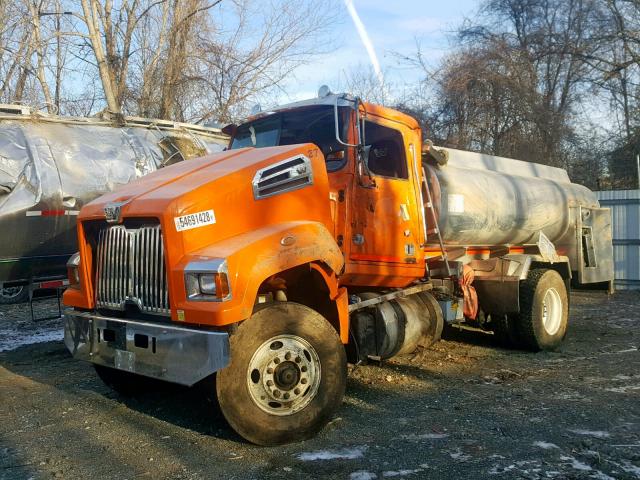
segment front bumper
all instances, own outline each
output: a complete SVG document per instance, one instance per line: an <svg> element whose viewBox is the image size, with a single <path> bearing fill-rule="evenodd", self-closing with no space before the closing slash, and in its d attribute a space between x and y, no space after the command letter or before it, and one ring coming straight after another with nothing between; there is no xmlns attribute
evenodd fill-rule
<svg viewBox="0 0 640 480"><path fill-rule="evenodd" d="M69 310L65 312L64 331L64 343L74 357L97 364L154 378L189 386L225 367L229 361L229 342L228 333L194 329L158 323L143 322L103 316L88 312Z"/></svg>

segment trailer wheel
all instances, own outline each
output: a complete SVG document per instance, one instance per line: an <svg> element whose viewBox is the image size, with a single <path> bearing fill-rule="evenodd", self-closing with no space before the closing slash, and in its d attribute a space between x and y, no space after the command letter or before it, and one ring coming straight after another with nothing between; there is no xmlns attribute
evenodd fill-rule
<svg viewBox="0 0 640 480"><path fill-rule="evenodd" d="M515 327L519 338L526 348L534 351L555 349L560 345L566 334L568 325L568 312L569 308L568 294L565 282L557 271L546 269L537 269L530 272L528 278L520 283L520 313L513 317L516 323Z"/></svg>
<svg viewBox="0 0 640 480"><path fill-rule="evenodd" d="M29 297L29 293L28 289L26 285L22 285L18 286L8 287L3 287L0 291L0 304L14 304L23 303L27 302Z"/></svg>
<svg viewBox="0 0 640 480"><path fill-rule="evenodd" d="M256 312L246 321L242 323L230 338L230 364L217 373L216 386L218 401L223 414L234 430L250 442L260 445L276 445L299 441L313 436L329 421L333 413L341 405L346 383L346 355L337 333L325 318L308 307L290 302L277 302Z"/></svg>

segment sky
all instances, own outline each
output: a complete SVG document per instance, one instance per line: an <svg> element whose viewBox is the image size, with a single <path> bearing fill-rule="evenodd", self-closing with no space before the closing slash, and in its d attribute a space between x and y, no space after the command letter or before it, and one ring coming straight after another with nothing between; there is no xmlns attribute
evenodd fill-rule
<svg viewBox="0 0 640 480"><path fill-rule="evenodd" d="M472 17L479 5L479 0L353 0L353 4L369 36L387 83L394 89L401 89L404 83L415 83L419 78L419 72L401 64L396 54L409 55L416 53L416 40L420 41L425 56L433 65L449 51L451 32L467 18ZM335 91L344 84L344 75L353 68L370 66L369 58L347 9L343 8L344 18L331 30L335 48L330 54L319 56L296 70L295 77L283 86L287 94L282 100L292 101L315 97L321 84L327 84Z"/></svg>

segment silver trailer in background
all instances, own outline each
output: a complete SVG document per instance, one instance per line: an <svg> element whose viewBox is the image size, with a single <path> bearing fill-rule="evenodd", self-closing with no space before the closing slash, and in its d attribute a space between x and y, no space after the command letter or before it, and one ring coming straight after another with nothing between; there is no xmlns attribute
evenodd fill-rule
<svg viewBox="0 0 640 480"><path fill-rule="evenodd" d="M34 289L61 286L66 276L66 261L77 250L76 231L76 216L83 205L103 194L166 165L220 151L227 145L227 137L218 129L168 121L128 117L112 118L102 117L82 118L53 116L14 105L0 105L0 303L13 303L26 300Z"/></svg>

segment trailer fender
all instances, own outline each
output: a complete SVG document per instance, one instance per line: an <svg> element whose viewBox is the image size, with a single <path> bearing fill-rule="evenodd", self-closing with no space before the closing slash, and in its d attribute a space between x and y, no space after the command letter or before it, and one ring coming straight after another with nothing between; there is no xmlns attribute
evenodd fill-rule
<svg viewBox="0 0 640 480"><path fill-rule="evenodd" d="M505 314L518 313L520 309L520 282L527 279L530 271L539 268L546 268L556 270L566 280L571 279L571 271L568 258L564 256L556 256L556 261L552 263L546 260L541 254L511 254L505 256L481 260L474 260L469 263L475 274L473 285L477 291L480 308L486 313L493 314Z"/></svg>

